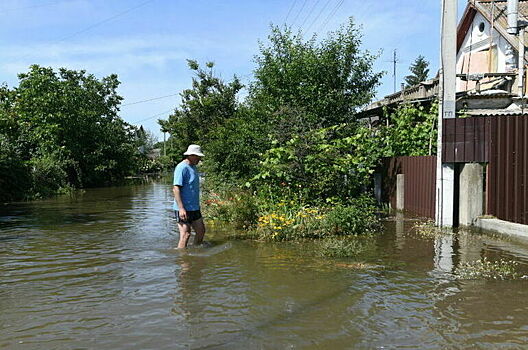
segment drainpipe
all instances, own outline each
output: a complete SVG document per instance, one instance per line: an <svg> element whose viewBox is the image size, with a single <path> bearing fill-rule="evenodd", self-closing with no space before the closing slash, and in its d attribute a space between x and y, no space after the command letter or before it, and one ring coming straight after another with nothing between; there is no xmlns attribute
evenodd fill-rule
<svg viewBox="0 0 528 350"><path fill-rule="evenodd" d="M525 53L524 36L525 28L527 24L525 21L518 21L518 0L508 0L507 5L507 11L508 25L507 32L512 35L517 35L519 41L518 54L518 95L523 98L524 95L524 51Z"/></svg>
<svg viewBox="0 0 528 350"><path fill-rule="evenodd" d="M507 13L508 25L507 32L512 35L517 35L519 30L518 21L518 0L508 0L507 5Z"/></svg>
<svg viewBox="0 0 528 350"><path fill-rule="evenodd" d="M524 95L524 53L525 49L524 42L524 35L525 29L524 27L520 27L518 38L519 42L518 75L518 95L521 97L525 96Z"/></svg>

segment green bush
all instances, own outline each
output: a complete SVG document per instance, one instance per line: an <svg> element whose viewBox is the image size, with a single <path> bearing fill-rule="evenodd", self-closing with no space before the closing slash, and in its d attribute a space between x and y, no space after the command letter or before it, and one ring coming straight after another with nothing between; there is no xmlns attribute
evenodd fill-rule
<svg viewBox="0 0 528 350"><path fill-rule="evenodd" d="M41 198L50 196L71 190L71 186L69 185L67 172L66 170L69 162L59 159L57 155L53 154L32 158L30 162L29 162L31 170L32 184L31 196L37 198Z"/></svg>
<svg viewBox="0 0 528 350"><path fill-rule="evenodd" d="M204 211L204 215L211 219L226 222L230 224L235 228L240 229L248 229L256 224L258 215L258 207L256 199L254 195L247 191L239 189L222 189L214 191L205 191L203 203Z"/></svg>
<svg viewBox="0 0 528 350"><path fill-rule="evenodd" d="M344 124L336 126L314 130L295 136L283 143L273 140L272 147L263 154L259 173L253 179L253 184L258 188L271 189L275 194L280 196L286 190L300 196L307 202L320 205L323 199L344 202L348 199L359 195L363 187L368 184L374 167L380 159L372 148L364 145L372 145L373 134L366 129Z"/></svg>
<svg viewBox="0 0 528 350"><path fill-rule="evenodd" d="M380 227L380 223L379 219L376 215L376 211L375 202L373 198L364 195L351 201L349 205L337 204L327 215L324 224L325 225L324 230L330 235L358 235L376 232Z"/></svg>
<svg viewBox="0 0 528 350"><path fill-rule="evenodd" d="M17 155L12 146L7 140L0 135L0 201L10 201L23 199L30 187L31 181L26 163Z"/></svg>

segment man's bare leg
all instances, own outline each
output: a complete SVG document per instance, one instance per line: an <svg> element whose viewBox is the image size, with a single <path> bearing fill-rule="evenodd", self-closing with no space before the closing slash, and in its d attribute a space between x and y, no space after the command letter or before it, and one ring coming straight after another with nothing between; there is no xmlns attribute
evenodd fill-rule
<svg viewBox="0 0 528 350"><path fill-rule="evenodd" d="M178 223L179 232L180 234L178 246L178 249L186 247L191 234L191 225L187 223Z"/></svg>
<svg viewBox="0 0 528 350"><path fill-rule="evenodd" d="M201 218L197 220L192 222L192 228L194 229L195 233L194 244L197 245L202 243L205 233L205 225L203 219L204 218Z"/></svg>

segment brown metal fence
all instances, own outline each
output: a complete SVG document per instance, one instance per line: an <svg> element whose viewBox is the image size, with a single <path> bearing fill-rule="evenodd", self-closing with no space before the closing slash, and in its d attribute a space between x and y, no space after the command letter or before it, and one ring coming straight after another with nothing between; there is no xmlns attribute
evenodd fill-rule
<svg viewBox="0 0 528 350"><path fill-rule="evenodd" d="M459 162L463 163L476 162L488 162L489 158L489 141L491 133L491 120L487 117L470 117L468 118L462 118L444 119L443 132L443 139L442 156L443 162L454 163Z"/></svg>
<svg viewBox="0 0 528 350"><path fill-rule="evenodd" d="M489 118L491 130L490 135L490 156L488 170L487 213L504 220L528 225L528 115L523 116L493 117Z"/></svg>
<svg viewBox="0 0 528 350"><path fill-rule="evenodd" d="M396 208L396 178L398 174L404 174L404 208L405 210L418 215L431 218L435 218L435 206L436 156L424 156L420 157L403 157L385 158L383 164L382 176L383 176L383 193L382 197L385 202L390 202L392 207Z"/></svg>
<svg viewBox="0 0 528 350"><path fill-rule="evenodd" d="M488 163L486 178L486 213L503 220L524 224L528 224L528 115L517 116L513 115L504 116L495 116L460 118L445 120L444 129L443 161L450 163ZM436 156L408 157L385 158L383 166L383 200L391 203L392 207L396 207L396 174L404 174L404 209L415 214L431 218L435 217L436 169Z"/></svg>
<svg viewBox="0 0 528 350"><path fill-rule="evenodd" d="M474 117L444 120L443 136L444 140L442 157L444 162L459 163L468 163L473 162L488 163L487 183L486 213L495 216L500 219L517 223L528 224L528 115L503 115L499 116Z"/></svg>

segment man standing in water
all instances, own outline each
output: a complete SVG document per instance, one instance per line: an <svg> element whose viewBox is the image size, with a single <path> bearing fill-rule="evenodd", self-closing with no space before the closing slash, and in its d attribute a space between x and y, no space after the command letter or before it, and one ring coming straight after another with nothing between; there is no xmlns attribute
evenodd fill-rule
<svg viewBox="0 0 528 350"><path fill-rule="evenodd" d="M173 191L174 195L174 209L180 235L178 248L185 248L191 235L191 227L195 232L194 245L200 244L203 240L205 232L205 227L200 210L200 204L199 200L200 186L199 174L196 168L196 166L204 155L199 145L189 145L187 151L184 153L185 159L176 166L174 173Z"/></svg>

